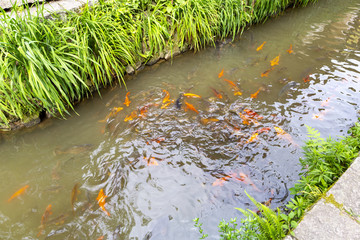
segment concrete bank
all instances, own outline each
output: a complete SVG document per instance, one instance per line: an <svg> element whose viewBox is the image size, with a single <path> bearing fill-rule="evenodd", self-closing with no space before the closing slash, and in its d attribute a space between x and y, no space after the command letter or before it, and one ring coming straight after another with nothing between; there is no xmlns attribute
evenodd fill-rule
<svg viewBox="0 0 360 240"><path fill-rule="evenodd" d="M360 239L360 157L358 157L334 185L328 191L325 196L320 199L305 215L303 219L294 231L296 237L288 236L284 239L288 240L307 240L311 239L322 240L322 239L327 240L337 239L346 240Z"/></svg>

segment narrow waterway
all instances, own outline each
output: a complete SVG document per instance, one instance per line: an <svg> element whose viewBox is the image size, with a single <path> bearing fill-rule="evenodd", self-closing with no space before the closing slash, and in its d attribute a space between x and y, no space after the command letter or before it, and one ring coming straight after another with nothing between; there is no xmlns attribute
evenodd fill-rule
<svg viewBox="0 0 360 240"><path fill-rule="evenodd" d="M66 120L50 119L33 128L0 135L0 239L96 239L102 236L106 239L196 239L200 236L191 221L198 216L210 239L218 239L218 221L242 216L234 207L255 209L246 196L245 190L258 201L270 203L271 208L283 206L291 197L289 190L299 178L299 159L302 155L301 147L306 139L306 125L316 128L323 137L347 136L347 131L357 120L360 101L360 53L359 49L360 29L360 0L320 0L317 4L304 8L289 9L283 15L249 29L232 43L218 44L217 48L210 47L197 53L189 52L175 58L171 61L149 67L127 81L127 90L116 86L102 91L102 97L96 96L79 104L74 115ZM104 209L100 208L97 199L101 188L106 196ZM21 188L26 189L11 200L12 195ZM127 91L129 100L128 107L124 104Z"/></svg>

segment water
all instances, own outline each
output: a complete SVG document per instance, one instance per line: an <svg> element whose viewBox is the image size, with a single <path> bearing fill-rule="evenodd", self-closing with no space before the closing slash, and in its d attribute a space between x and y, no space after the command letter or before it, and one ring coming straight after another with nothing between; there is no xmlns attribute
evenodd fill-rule
<svg viewBox="0 0 360 240"><path fill-rule="evenodd" d="M0 170L0 239L96 239L102 235L107 239L197 239L199 235L193 225L192 218L199 217L211 239L216 239L218 222L223 218L242 217L234 207L255 209L246 196L244 190L262 203L272 198L271 208L282 206L290 199L289 190L297 180L300 169L298 160L302 155L301 147L306 139L306 125L317 128L323 136L345 136L347 129L356 122L360 96L359 71L360 1L344 1L326 0L304 9L289 9L284 15L270 20L265 24L252 27L233 43L195 53L189 52L163 64L148 68L127 82L131 102L129 108L123 104L126 91L118 87L102 91L102 98L96 96L76 106L77 114L65 120L50 119L33 128L13 133L5 133L0 136L1 165ZM199 94L201 99L183 97L181 110L173 104L162 110L165 88L174 102L184 92ZM43 214L49 203L53 208L42 235L37 237ZM105 207L110 216L100 209L96 199L101 188L107 196ZM136 109L143 110L144 116L124 123L124 118ZM280 54L279 63L265 78L260 75L271 67L269 62ZM106 117L114 107L125 107L122 111L109 118L106 123L97 122ZM25 185L29 185L24 194L8 202L11 195ZM241 96L234 96L234 91L225 79L233 81L241 92ZM72 207L71 196L75 184L79 185L79 193ZM184 100L192 104L200 113L184 109ZM258 114L259 118L251 118L243 109L250 109ZM290 135L278 135L274 127L279 127ZM211 88L222 94L222 99L217 98ZM248 141L257 130L257 140ZM256 48L265 41L263 49L257 52ZM260 89L256 99L249 97ZM217 77L223 68L225 76ZM291 44L294 53L287 53Z"/></svg>

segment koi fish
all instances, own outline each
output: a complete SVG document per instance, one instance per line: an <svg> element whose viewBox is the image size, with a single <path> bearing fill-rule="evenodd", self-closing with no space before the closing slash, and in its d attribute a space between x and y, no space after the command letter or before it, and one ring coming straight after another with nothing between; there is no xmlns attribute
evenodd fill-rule
<svg viewBox="0 0 360 240"><path fill-rule="evenodd" d="M313 114L312 119L316 119L321 121L325 119L324 118L325 114L329 111L327 109L322 111L321 111L317 114Z"/></svg>
<svg viewBox="0 0 360 240"><path fill-rule="evenodd" d="M158 137L160 138L155 138L150 140L150 141L154 141L158 143L165 141L165 138L163 137ZM146 143L149 145L149 142Z"/></svg>
<svg viewBox="0 0 360 240"><path fill-rule="evenodd" d="M246 184L251 185L254 189L255 190L259 192L262 192L259 189L248 176L249 175L247 175L242 172L239 173L239 178L236 178L236 179L245 183Z"/></svg>
<svg viewBox="0 0 360 240"><path fill-rule="evenodd" d="M248 109L244 109L243 111L249 116L255 118L259 120L263 119L263 117L258 115L257 113L252 110Z"/></svg>
<svg viewBox="0 0 360 240"><path fill-rule="evenodd" d="M307 75L307 76L303 78L303 80L305 83L310 81L310 75Z"/></svg>
<svg viewBox="0 0 360 240"><path fill-rule="evenodd" d="M277 136L284 139L297 146L298 146L298 144L294 142L290 134L289 134L279 127L274 127L275 131L277 132Z"/></svg>
<svg viewBox="0 0 360 240"><path fill-rule="evenodd" d="M242 94L242 92L240 91L235 91L234 94L234 96L241 96Z"/></svg>
<svg viewBox="0 0 360 240"><path fill-rule="evenodd" d="M269 127L264 127L255 131L258 133L263 133L263 132L267 133L272 129Z"/></svg>
<svg viewBox="0 0 360 240"><path fill-rule="evenodd" d="M182 95L190 98L200 98L202 97L196 94L189 93L185 93Z"/></svg>
<svg viewBox="0 0 360 240"><path fill-rule="evenodd" d="M151 157L148 159L145 157L144 156L145 161L147 159L147 166L158 166L159 165L158 162L155 157Z"/></svg>
<svg viewBox="0 0 360 240"><path fill-rule="evenodd" d="M274 198L274 189L271 189L271 197L266 201L262 203L262 204L266 206L270 206L271 203Z"/></svg>
<svg viewBox="0 0 360 240"><path fill-rule="evenodd" d="M257 96L261 89L258 90L258 91L253 94L251 94L251 98L257 98Z"/></svg>
<svg viewBox="0 0 360 240"><path fill-rule="evenodd" d="M265 71L266 72L261 73L261 77L268 77L269 72L273 70L275 68L271 68Z"/></svg>
<svg viewBox="0 0 360 240"><path fill-rule="evenodd" d="M40 230L37 236L38 237L43 234L44 230L45 230L45 226L49 217L52 213L52 206L53 205L49 204L46 209L43 215L42 216L41 221Z"/></svg>
<svg viewBox="0 0 360 240"><path fill-rule="evenodd" d="M187 108L197 113L198 115L199 113L192 104L185 102L184 102Z"/></svg>
<svg viewBox="0 0 360 240"><path fill-rule="evenodd" d="M166 109L170 104L174 102L174 100L172 100L168 102L167 103L162 105L161 108L162 109Z"/></svg>
<svg viewBox="0 0 360 240"><path fill-rule="evenodd" d="M271 196L268 200L263 203L263 205L268 206L269 207L273 199Z"/></svg>
<svg viewBox="0 0 360 240"><path fill-rule="evenodd" d="M130 92L127 92L124 103L124 106L125 104L128 108L130 106L128 105L132 102L130 101L128 95L129 97Z"/></svg>
<svg viewBox="0 0 360 240"><path fill-rule="evenodd" d="M218 78L221 78L224 74L224 70L223 68L219 74L218 73Z"/></svg>
<svg viewBox="0 0 360 240"><path fill-rule="evenodd" d="M244 115L240 113L239 114L240 118L243 120L243 124L248 125L250 125L250 119Z"/></svg>
<svg viewBox="0 0 360 240"><path fill-rule="evenodd" d="M201 118L200 122L202 123L200 124L206 125L210 122L218 122L219 120L220 119L212 118Z"/></svg>
<svg viewBox="0 0 360 240"><path fill-rule="evenodd" d="M224 98L223 97L216 89L212 88L211 89L216 97L220 99Z"/></svg>
<svg viewBox="0 0 360 240"><path fill-rule="evenodd" d="M270 64L272 67L279 64L279 59L280 55L278 55L278 56L274 58L274 59L270 61Z"/></svg>
<svg viewBox="0 0 360 240"><path fill-rule="evenodd" d="M96 239L98 240L103 240L104 238L104 236L100 236L100 237Z"/></svg>
<svg viewBox="0 0 360 240"><path fill-rule="evenodd" d="M105 119L97 121L100 122L106 122L110 117L114 116L124 108L121 107L114 107L111 111L105 118Z"/></svg>
<svg viewBox="0 0 360 240"><path fill-rule="evenodd" d="M175 105L177 109L181 109L182 104L183 94L180 94L177 100L175 101Z"/></svg>
<svg viewBox="0 0 360 240"><path fill-rule="evenodd" d="M170 96L170 95L168 91L164 89L163 92L165 92L165 96L163 100L163 103L165 103L171 100L169 100Z"/></svg>
<svg viewBox="0 0 360 240"><path fill-rule="evenodd" d="M76 183L73 188L72 190L71 197L71 203L73 211L74 212L75 212L74 205L74 204L77 199L78 194L80 193L79 188L78 190L79 185L80 184Z"/></svg>
<svg viewBox="0 0 360 240"><path fill-rule="evenodd" d="M328 106L331 99L331 97L328 98L321 103L321 107L323 107Z"/></svg>
<svg viewBox="0 0 360 240"><path fill-rule="evenodd" d="M124 120L126 122L132 120L137 117L137 111L135 110L132 112L127 116L126 117Z"/></svg>
<svg viewBox="0 0 360 240"><path fill-rule="evenodd" d="M292 46L292 44L290 44L290 46L288 50L286 51L290 54L293 53Z"/></svg>
<svg viewBox="0 0 360 240"><path fill-rule="evenodd" d="M25 192L25 191L29 186L30 185L25 185L25 186L21 188L12 195L8 200L9 203L12 199L13 199L19 196Z"/></svg>
<svg viewBox="0 0 360 240"><path fill-rule="evenodd" d="M260 51L263 47L266 42L265 40L259 47L257 47L256 51Z"/></svg>
<svg viewBox="0 0 360 240"><path fill-rule="evenodd" d="M61 215L48 221L47 224L48 225L59 225L63 224L68 216L67 214L61 214Z"/></svg>
<svg viewBox="0 0 360 240"><path fill-rule="evenodd" d="M250 143L256 140L257 140L258 134L260 133L256 133L252 134L250 138L246 141L246 144Z"/></svg>
<svg viewBox="0 0 360 240"><path fill-rule="evenodd" d="M235 93L234 91L234 96L240 95L238 96L242 95L242 93L239 89L237 85L232 81L227 79L224 79L224 81L228 82L230 85L233 90L234 88Z"/></svg>
<svg viewBox="0 0 360 240"><path fill-rule="evenodd" d="M237 87L237 86L233 81L226 79L223 80L227 82L233 87Z"/></svg>
<svg viewBox="0 0 360 240"><path fill-rule="evenodd" d="M232 176L226 176L215 180L212 184L212 186L223 186L226 181L230 181L228 179L232 178L230 177Z"/></svg>
<svg viewBox="0 0 360 240"><path fill-rule="evenodd" d="M97 198L95 199L97 200L99 205L104 212L109 216L110 216L110 213L106 210L104 206L106 202L105 203L105 198L107 197L104 193L103 189L101 189L99 193Z"/></svg>
<svg viewBox="0 0 360 240"><path fill-rule="evenodd" d="M274 128L277 133L277 135L283 135L287 134L284 130L279 127L274 127Z"/></svg>

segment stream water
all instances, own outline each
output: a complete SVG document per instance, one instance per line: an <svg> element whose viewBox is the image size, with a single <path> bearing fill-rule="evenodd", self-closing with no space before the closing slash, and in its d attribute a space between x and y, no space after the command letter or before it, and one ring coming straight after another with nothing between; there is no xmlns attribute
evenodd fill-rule
<svg viewBox="0 0 360 240"><path fill-rule="evenodd" d="M236 207L255 209L246 195L245 190L258 201L271 203L272 208L283 206L290 198L289 190L299 178L299 159L302 155L301 147L306 139L306 125L316 128L323 137L347 136L347 131L357 120L360 101L360 53L359 49L360 29L360 0L320 0L317 4L304 8L289 9L283 15L249 29L232 43L220 44L215 48L210 47L197 53L189 52L174 58L172 62L165 62L148 68L127 80L127 90L116 86L102 91L102 97L96 96L77 105L75 114L66 120L49 119L32 128L0 135L0 239L96 239L102 236L106 239L197 239L199 235L191 220L199 217L210 239L217 239L217 225L221 219L242 218ZM102 188L106 196L104 209L99 207L97 197ZM28 186L24 192L9 201L11 195L24 186ZM123 104L128 90L130 103L128 107ZM51 214L46 218L44 212L51 204ZM198 94L201 98L187 97L185 93ZM261 50L256 50L266 40Z"/></svg>

